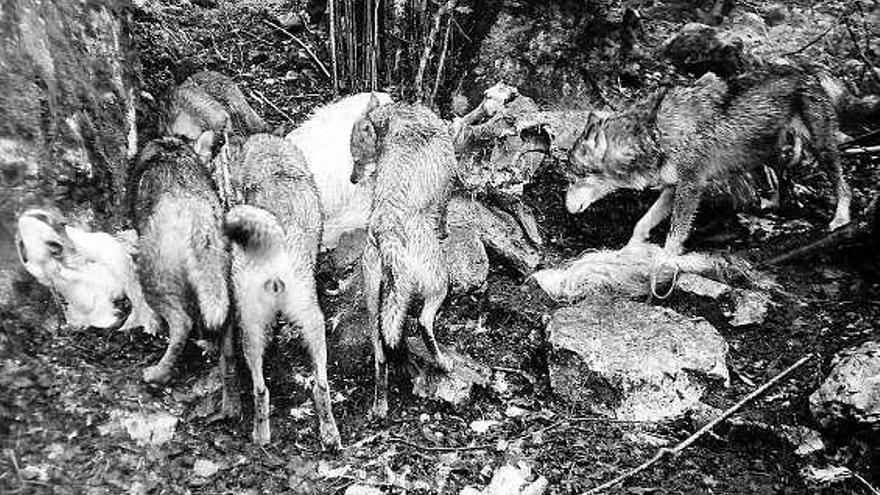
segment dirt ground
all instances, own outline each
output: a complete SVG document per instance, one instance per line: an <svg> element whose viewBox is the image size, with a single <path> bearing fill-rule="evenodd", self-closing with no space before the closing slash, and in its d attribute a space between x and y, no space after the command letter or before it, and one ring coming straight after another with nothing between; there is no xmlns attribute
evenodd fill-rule
<svg viewBox="0 0 880 495"><path fill-rule="evenodd" d="M544 326L556 304L495 257L485 293L447 299L436 330L439 341L494 368L492 386L478 391L466 407L458 408L412 396L406 378L396 378L387 422L371 421L367 416L372 393L372 357L365 355L362 368L344 373L330 360L330 381L344 450L335 454L321 453L309 394L303 383L308 371L305 356L294 343L277 337L267 351L267 380L271 396L272 444L262 448L250 444L251 396L245 389L241 421L218 420L215 414L215 352L191 344L174 381L164 388L149 387L140 380L141 369L160 358L165 339L144 334L74 330L64 327L47 291L29 282L20 286L32 303L0 315L0 494L83 493L342 494L352 483L372 484L387 493L458 493L465 485L486 486L494 470L505 463L526 462L534 473L549 478L551 494L577 494L649 459L660 445L674 445L704 424L698 416L662 424L618 423L600 419L555 398L548 387ZM785 426L819 429L809 412L807 399L828 373L835 352L880 337L880 262L876 240L860 239L818 257L769 270L782 287L764 324L732 328L714 301L677 294L662 303L686 315L707 318L730 344L731 388L711 391L708 404L723 410L804 355L816 355L804 367L683 453L629 480L617 494L870 494L866 487L853 478L827 486L810 486L800 472L809 466L846 465L877 485L880 481L880 436L854 429L823 433L827 448L806 458L795 455L796 446L777 433ZM156 101L181 76L168 68L184 63L226 71L243 87L253 106L273 124L290 126L331 95L307 57L265 23L260 10L245 2L214 13L190 6L160 9L138 18L133 31L140 47L147 90ZM589 248L622 246L650 195L623 195L575 217L564 213L558 173L549 163L526 190L548 244L547 260L565 259ZM757 262L822 236L831 209L819 194L800 197L800 203L776 214L759 214L768 224L751 234L723 202L705 208L689 249L731 252ZM166 413L178 418L170 441L155 446L134 441L124 418L129 413ZM846 160L859 207L877 186L877 160ZM821 193L830 181L818 176L794 179ZM156 127L148 104L140 120L146 136ZM494 420L499 423L480 434L470 427L475 420ZM302 33L306 41L320 39L321 33Z"/></svg>

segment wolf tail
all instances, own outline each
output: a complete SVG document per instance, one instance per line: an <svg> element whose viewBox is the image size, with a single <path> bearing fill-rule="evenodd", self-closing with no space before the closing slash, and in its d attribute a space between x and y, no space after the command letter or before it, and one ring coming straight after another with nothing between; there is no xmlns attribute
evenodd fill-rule
<svg viewBox="0 0 880 495"><path fill-rule="evenodd" d="M227 213L223 229L226 236L233 242L239 245L246 251L256 251L279 246L283 243L284 231L277 219L272 213L257 207L246 205L241 205L233 208Z"/></svg>
<svg viewBox="0 0 880 495"><path fill-rule="evenodd" d="M228 268L228 258L224 243L218 231L213 231L205 237L193 236L190 243L190 252L185 259L187 279L195 294L202 317L207 328L213 330L221 329L226 320L229 304L229 297L227 284Z"/></svg>

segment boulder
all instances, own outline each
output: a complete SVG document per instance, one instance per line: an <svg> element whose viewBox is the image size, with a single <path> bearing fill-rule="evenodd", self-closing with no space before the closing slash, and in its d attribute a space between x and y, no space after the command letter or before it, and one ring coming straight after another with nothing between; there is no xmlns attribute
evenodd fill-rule
<svg viewBox="0 0 880 495"><path fill-rule="evenodd" d="M832 371L823 383L809 398L812 415L826 427L830 427L853 423L876 426L880 423L880 342L870 340L859 347L845 351L835 358Z"/></svg>
<svg viewBox="0 0 880 495"><path fill-rule="evenodd" d="M541 254L532 244L519 224L513 216L500 210L492 209L473 199L456 196L449 203L447 217L447 224L450 229L458 228L470 230L478 234L485 246L507 261L522 274L527 275L533 272L540 262Z"/></svg>
<svg viewBox="0 0 880 495"><path fill-rule="evenodd" d="M689 318L667 309L619 298L595 298L555 311L547 327L547 336L550 348L549 369L551 385L555 393L570 401L592 407L597 411L620 419L644 421L659 421L679 416L687 411L701 406L700 398L711 383L729 385L729 377L726 362L728 345L714 327L704 320Z"/></svg>
<svg viewBox="0 0 880 495"><path fill-rule="evenodd" d="M425 398L442 400L454 406L460 406L467 402L475 386L488 387L491 376L491 368L451 349L442 349L453 361L453 366L450 372L445 373L437 368L429 352L420 338L408 338L407 342L409 353L409 370L413 387L413 394Z"/></svg>
<svg viewBox="0 0 880 495"><path fill-rule="evenodd" d="M678 69L696 76L708 72L712 72L722 77L730 76L739 72L744 68L744 42L739 36L718 28L699 23L687 23L680 32L668 41L663 48L663 53Z"/></svg>

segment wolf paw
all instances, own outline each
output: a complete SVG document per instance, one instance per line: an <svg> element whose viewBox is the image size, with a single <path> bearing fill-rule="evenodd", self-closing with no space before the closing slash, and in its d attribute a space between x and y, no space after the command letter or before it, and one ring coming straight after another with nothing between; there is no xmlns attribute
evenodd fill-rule
<svg viewBox="0 0 880 495"><path fill-rule="evenodd" d="M445 373L450 373L454 367L452 359L445 353L440 352L435 357L437 367Z"/></svg>
<svg viewBox="0 0 880 495"><path fill-rule="evenodd" d="M370 412L372 418L378 420L384 420L387 416L388 408L387 401L377 401L373 405Z"/></svg>
<svg viewBox="0 0 880 495"><path fill-rule="evenodd" d="M171 373L168 369L159 365L155 365L146 368L143 372L143 380L148 383L163 385L169 381Z"/></svg>
<svg viewBox="0 0 880 495"><path fill-rule="evenodd" d="M267 445L270 441L270 432L269 425L268 421L258 422L260 423L255 422L252 433L252 439L254 444L259 445Z"/></svg>
<svg viewBox="0 0 880 495"><path fill-rule="evenodd" d="M337 451L341 449L341 439L336 425L332 422L327 422L320 425L321 442L324 449L328 451Z"/></svg>
<svg viewBox="0 0 880 495"><path fill-rule="evenodd" d="M829 225L829 231L833 231L850 223L850 218L844 217L835 217Z"/></svg>

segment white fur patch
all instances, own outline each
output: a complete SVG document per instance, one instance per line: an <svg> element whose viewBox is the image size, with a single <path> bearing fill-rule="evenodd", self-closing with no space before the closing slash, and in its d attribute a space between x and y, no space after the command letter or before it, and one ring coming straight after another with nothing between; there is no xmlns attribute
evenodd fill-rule
<svg viewBox="0 0 880 495"><path fill-rule="evenodd" d="M23 246L22 259L25 269L41 283L57 292L67 303L63 308L68 324L79 327L109 327L117 323L117 312L113 301L124 295L128 297L132 305L132 311L121 328L125 330L141 326L149 333L155 333L158 323L152 310L146 305L128 247L108 234L87 232L77 227L65 225L62 232L57 232L48 224L36 216L43 211L28 210L22 214L17 223L17 237Z"/></svg>
<svg viewBox="0 0 880 495"><path fill-rule="evenodd" d="M367 92L349 96L319 109L302 125L287 135L285 140L297 146L305 157L320 194L325 216L324 232L322 243L324 249L334 249L342 233L366 227L372 195L370 183L351 184L350 180L353 164L350 148L351 129L369 103L371 94ZM384 93L375 93L382 104L391 103L391 97Z"/></svg>

